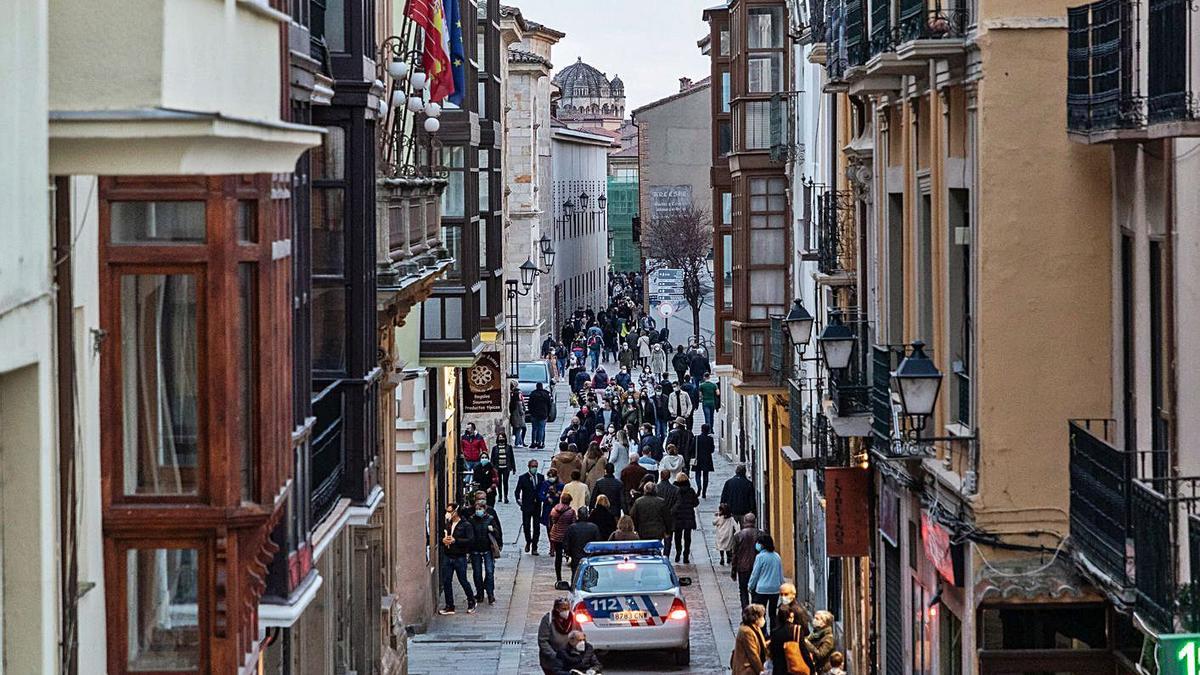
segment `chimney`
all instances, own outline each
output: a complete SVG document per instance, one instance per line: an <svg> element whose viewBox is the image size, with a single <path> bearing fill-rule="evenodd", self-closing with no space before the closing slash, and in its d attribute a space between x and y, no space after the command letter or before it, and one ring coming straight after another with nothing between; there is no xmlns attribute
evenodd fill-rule
<svg viewBox="0 0 1200 675"><path fill-rule="evenodd" d="M691 78L685 77L680 77L679 80L680 85L679 90L680 92L684 92L688 90L693 87L693 82Z"/></svg>

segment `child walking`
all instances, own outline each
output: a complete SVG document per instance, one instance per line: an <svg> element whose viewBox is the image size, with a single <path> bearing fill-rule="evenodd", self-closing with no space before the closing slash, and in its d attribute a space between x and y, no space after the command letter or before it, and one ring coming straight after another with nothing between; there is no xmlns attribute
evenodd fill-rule
<svg viewBox="0 0 1200 675"><path fill-rule="evenodd" d="M725 565L727 557L732 563L732 554L733 542L737 529L737 525L731 513L730 504L721 502L714 517L713 524L716 528L716 544L720 554L720 564Z"/></svg>

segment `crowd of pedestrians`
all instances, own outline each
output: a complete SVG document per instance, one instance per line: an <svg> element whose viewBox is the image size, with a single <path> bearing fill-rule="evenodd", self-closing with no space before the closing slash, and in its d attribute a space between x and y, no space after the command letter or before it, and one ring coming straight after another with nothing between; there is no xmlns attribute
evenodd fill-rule
<svg viewBox="0 0 1200 675"><path fill-rule="evenodd" d="M556 589L567 590L591 541L661 540L664 554L683 564L691 564L693 539L714 467L713 417L721 405L720 390L712 378L708 354L699 343L672 345L669 332L640 310L635 280L618 274L611 283L612 301L599 311L577 309L555 335L548 335L541 348L558 386L569 386L569 416L548 457L529 457L520 470L514 448L546 449L546 424L556 418L556 401L542 382L526 397L514 386L510 392L508 432L498 431L490 447L472 423L466 425L458 444L464 478L459 503L447 506L442 540L442 614L455 614L454 581L459 582L469 614L485 601L495 603L495 561L503 546L502 526L493 505L517 502L525 555L540 556L543 537L554 560ZM832 617L821 611L812 616L795 600L795 588L784 579L782 563L771 535L758 529L756 489L742 464L722 486L717 500L709 504L719 562L737 583L743 614L730 664L733 672L760 675L770 664L773 673L841 673L842 656L833 650ZM600 663L564 597L542 619L538 633L539 661L545 673L600 671ZM618 363L610 374L604 364Z"/></svg>

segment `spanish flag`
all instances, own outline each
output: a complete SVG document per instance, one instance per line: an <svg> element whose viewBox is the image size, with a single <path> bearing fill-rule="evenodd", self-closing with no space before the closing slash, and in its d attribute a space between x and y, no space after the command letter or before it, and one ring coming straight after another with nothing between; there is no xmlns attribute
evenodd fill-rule
<svg viewBox="0 0 1200 675"><path fill-rule="evenodd" d="M418 26L422 29L424 35L423 54L423 68L430 81L430 100L440 102L455 93L454 81L450 59L450 33L445 9L444 0L408 0L405 14ZM448 0L455 3L459 0Z"/></svg>

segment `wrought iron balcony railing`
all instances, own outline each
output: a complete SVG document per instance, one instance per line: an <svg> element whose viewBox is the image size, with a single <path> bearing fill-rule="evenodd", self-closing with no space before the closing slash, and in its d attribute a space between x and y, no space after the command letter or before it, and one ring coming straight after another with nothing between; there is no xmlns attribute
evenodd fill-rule
<svg viewBox="0 0 1200 675"><path fill-rule="evenodd" d="M1068 130L1081 133L1142 128L1153 125L1200 120L1200 104L1197 100L1194 79L1192 33L1193 13L1190 0L1148 0L1144 25L1138 0L1097 0L1099 1L1068 9ZM1144 47L1140 35L1145 35Z"/></svg>
<svg viewBox="0 0 1200 675"><path fill-rule="evenodd" d="M829 274L854 270L855 238L854 199L852 191L828 190L818 196L818 268L821 273Z"/></svg>
<svg viewBox="0 0 1200 675"><path fill-rule="evenodd" d="M1114 420L1072 420L1069 424L1070 458L1070 515L1071 541L1077 555L1106 577L1125 602L1132 600L1139 615L1159 630L1172 631L1177 613L1185 619L1196 612L1195 604L1188 599L1192 593L1181 593L1179 562L1184 554L1195 560L1200 552L1200 534L1197 530L1197 506L1200 502L1200 477L1157 477L1145 475L1158 463L1153 460L1158 451L1140 452L1117 448L1113 441L1116 428Z"/></svg>
<svg viewBox="0 0 1200 675"><path fill-rule="evenodd" d="M1147 117L1150 124L1186 120L1197 120L1200 115L1191 79L1193 74L1192 27L1194 5L1191 0L1148 0L1148 64Z"/></svg>
<svg viewBox="0 0 1200 675"><path fill-rule="evenodd" d="M965 7L945 7L937 6L930 8L927 2L908 0L902 3L894 43L898 45L916 40L935 40L961 38L965 36L969 22L969 15Z"/></svg>
<svg viewBox="0 0 1200 675"><path fill-rule="evenodd" d="M1068 10L1068 128L1074 131L1087 131L1137 127L1144 122L1144 103L1138 93L1136 66L1138 56L1135 32L1137 5L1133 0L1101 0Z"/></svg>
<svg viewBox="0 0 1200 675"><path fill-rule="evenodd" d="M843 417L872 413L871 394L871 387L861 375L840 374L831 377L829 381L830 393L830 399L836 408L838 416Z"/></svg>

